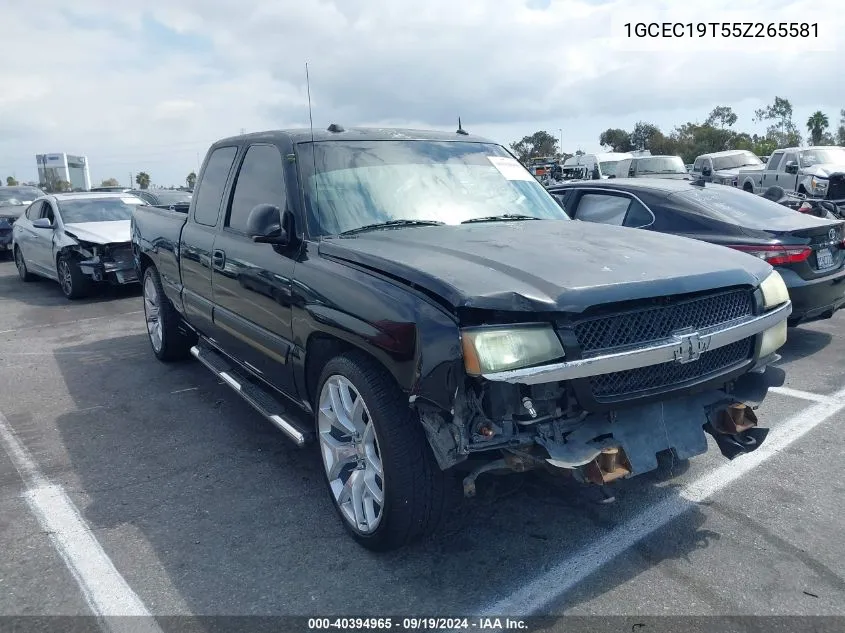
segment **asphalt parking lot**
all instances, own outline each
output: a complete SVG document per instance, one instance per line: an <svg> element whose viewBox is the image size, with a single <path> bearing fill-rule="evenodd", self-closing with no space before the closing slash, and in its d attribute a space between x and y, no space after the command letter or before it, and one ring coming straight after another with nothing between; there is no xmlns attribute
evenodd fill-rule
<svg viewBox="0 0 845 633"><path fill-rule="evenodd" d="M150 614L299 615L468 615L486 612L521 615L531 610L558 615L845 615L845 516L841 510L845 487L839 476L845 456L845 315L792 330L780 364L788 371L786 388L770 395L757 415L773 433L757 454L726 463L716 449L685 464L667 464L658 472L617 484L615 504L599 504L593 489L533 476L479 479L479 496L457 509L438 533L420 545L383 556L364 551L346 536L324 489L316 449L298 449L195 361L166 367L154 359L146 339L139 289L110 290L85 301L67 302L54 282L21 283L9 258L0 261L0 416L8 428L0 463L0 614L86 615L92 602L55 544L57 534L32 511L33 488L47 488L73 506L47 500L59 524L74 507L86 526L85 534L75 533L77 562L114 566L111 571Z"/></svg>

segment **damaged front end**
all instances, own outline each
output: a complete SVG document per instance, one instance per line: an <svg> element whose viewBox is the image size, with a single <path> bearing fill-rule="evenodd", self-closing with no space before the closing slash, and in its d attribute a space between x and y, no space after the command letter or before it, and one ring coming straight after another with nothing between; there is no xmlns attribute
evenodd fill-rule
<svg viewBox="0 0 845 633"><path fill-rule="evenodd" d="M463 482L465 495L474 495L476 478L483 472L518 472L538 468L569 473L584 483L604 484L657 469L659 454L670 450L677 459L688 459L708 450L707 433L729 460L760 447L769 431L759 427L755 411L771 387L783 385L785 372L771 365L780 357L775 352L786 341L786 321L792 309L780 277L755 291L737 290L693 296L616 313L608 310L577 320L560 320L551 329L561 342L554 361L513 369L488 369L491 352L464 330L464 352L467 376L455 395L453 408L448 414L418 402L417 408L440 467L446 469L465 461L474 466ZM539 335L534 334L519 343L531 358L541 348ZM698 322L694 328L675 329L678 320ZM507 331L528 332L525 325Z"/></svg>
<svg viewBox="0 0 845 633"><path fill-rule="evenodd" d="M77 245L65 247L73 251L79 264L81 272L89 277L95 282L105 282L114 285L121 285L138 282L139 279L135 268L131 243L118 243L98 244L82 241L78 241Z"/></svg>

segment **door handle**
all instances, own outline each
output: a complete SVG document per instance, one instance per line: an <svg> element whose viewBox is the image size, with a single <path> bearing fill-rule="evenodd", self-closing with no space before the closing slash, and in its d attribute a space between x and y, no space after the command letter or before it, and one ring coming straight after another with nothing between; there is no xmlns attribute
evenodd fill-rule
<svg viewBox="0 0 845 633"><path fill-rule="evenodd" d="M225 265L225 252L221 250L214 250L212 256L212 267L218 269L223 269Z"/></svg>

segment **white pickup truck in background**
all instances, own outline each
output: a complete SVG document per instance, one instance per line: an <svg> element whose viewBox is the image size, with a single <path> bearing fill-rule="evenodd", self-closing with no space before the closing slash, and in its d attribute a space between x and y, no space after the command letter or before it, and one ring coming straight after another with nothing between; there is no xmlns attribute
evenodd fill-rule
<svg viewBox="0 0 845 633"><path fill-rule="evenodd" d="M805 148L787 148L774 151L763 170L739 170L737 186L749 192L760 194L770 187L777 186L787 191L795 191L810 198L830 200L837 204L845 204L845 148L834 146L817 146Z"/></svg>

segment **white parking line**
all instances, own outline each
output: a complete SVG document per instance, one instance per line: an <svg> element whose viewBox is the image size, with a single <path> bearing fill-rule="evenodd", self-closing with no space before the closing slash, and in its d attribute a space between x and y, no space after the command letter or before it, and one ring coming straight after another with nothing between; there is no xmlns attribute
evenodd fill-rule
<svg viewBox="0 0 845 633"><path fill-rule="evenodd" d="M52 328L67 325L71 325L91 321L140 314L144 311L142 310L137 310L128 312L85 318L62 322L54 323L37 324L25 326L17 328L0 331L0 335L29 329Z"/></svg>
<svg viewBox="0 0 845 633"><path fill-rule="evenodd" d="M96 616L100 616L104 625L115 633L128 630L161 633L161 629L143 603L116 569L98 542L75 506L61 486L54 485L42 475L26 448L17 438L6 418L0 412L0 441L23 481L25 488L24 498L43 529L48 535L78 584L90 608ZM130 619L115 616L135 616Z"/></svg>
<svg viewBox="0 0 845 633"><path fill-rule="evenodd" d="M844 388L773 428L764 444L754 452L739 457L683 487L677 494L646 508L634 517L617 525L597 538L594 542L559 561L549 570L520 587L516 592L481 609L481 616L526 616L539 613L548 608L581 582L648 536L666 525L783 450L829 418L845 409L845 390Z"/></svg>
<svg viewBox="0 0 845 633"><path fill-rule="evenodd" d="M831 396L828 396L791 388L787 387L776 387L769 390L772 392L799 399L818 402L831 402Z"/></svg>

